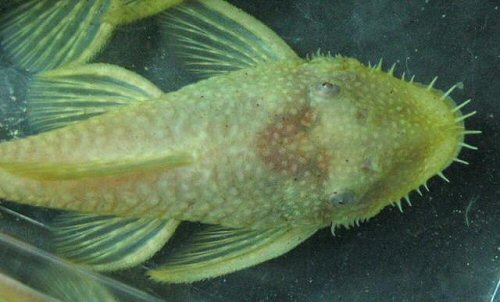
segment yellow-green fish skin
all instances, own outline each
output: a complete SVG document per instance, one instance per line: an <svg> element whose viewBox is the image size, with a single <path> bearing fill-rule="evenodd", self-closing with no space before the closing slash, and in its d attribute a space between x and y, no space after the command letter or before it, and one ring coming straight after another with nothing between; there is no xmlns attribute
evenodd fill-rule
<svg viewBox="0 0 500 302"><path fill-rule="evenodd" d="M455 121L460 115L451 99L442 100L442 92L398 79L387 73L364 66L352 58L319 56L310 60L288 60L241 70L195 83L156 99L115 110L80 123L20 140L0 144L1 169L3 163L47 162L53 164L94 162L135 158L167 153L175 154L188 152L193 157L193 163L172 169L146 170L128 174L61 180L42 180L0 170L0 197L19 202L86 212L134 216L164 217L236 227L265 228L306 225L322 227L332 224L348 225L356 221L372 217L389 204L400 199L448 166L458 153L463 139L463 124Z"/></svg>

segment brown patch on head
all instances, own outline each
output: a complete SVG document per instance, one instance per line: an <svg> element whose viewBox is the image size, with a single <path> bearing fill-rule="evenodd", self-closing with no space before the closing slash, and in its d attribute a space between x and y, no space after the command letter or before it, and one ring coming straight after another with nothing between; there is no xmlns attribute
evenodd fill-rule
<svg viewBox="0 0 500 302"><path fill-rule="evenodd" d="M309 131L313 127L317 120L317 114L309 107L305 107L300 110L290 110L284 114L275 117L273 122L259 134L256 148L264 163L274 171L298 179L304 177L326 177L330 159L326 153L319 150L312 145L309 138Z"/></svg>

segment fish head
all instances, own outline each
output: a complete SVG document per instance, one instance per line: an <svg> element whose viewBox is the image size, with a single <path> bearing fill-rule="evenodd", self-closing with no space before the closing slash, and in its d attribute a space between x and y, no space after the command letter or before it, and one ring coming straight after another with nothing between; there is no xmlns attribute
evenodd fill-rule
<svg viewBox="0 0 500 302"><path fill-rule="evenodd" d="M426 183L429 178L440 173L456 158L462 146L465 129L460 111L448 94L434 88L398 78L378 67L369 67L352 58L323 56L317 56L303 66L307 80L309 115L313 117L308 134L307 148L315 160L316 170L321 173L321 198L332 225L351 226L372 217L388 204L400 205L400 200Z"/></svg>

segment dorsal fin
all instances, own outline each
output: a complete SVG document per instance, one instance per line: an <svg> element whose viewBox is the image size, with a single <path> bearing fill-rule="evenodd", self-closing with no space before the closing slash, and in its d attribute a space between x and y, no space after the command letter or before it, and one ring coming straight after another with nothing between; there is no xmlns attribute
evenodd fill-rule
<svg viewBox="0 0 500 302"><path fill-rule="evenodd" d="M205 77L220 74L269 62L286 59L296 59L297 55L285 42L271 30L253 17L245 13L239 9L221 0L208 0L204 1L189 1L163 13L162 18L163 32L166 38L166 44L175 48L179 56L183 58L191 70Z"/></svg>

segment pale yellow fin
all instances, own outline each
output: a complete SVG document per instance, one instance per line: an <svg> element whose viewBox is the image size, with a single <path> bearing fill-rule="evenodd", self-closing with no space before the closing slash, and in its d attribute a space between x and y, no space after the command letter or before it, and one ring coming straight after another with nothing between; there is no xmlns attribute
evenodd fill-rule
<svg viewBox="0 0 500 302"><path fill-rule="evenodd" d="M97 215L70 213L59 217L49 226L55 236L55 251L60 255L76 263L85 265L99 271L110 271L132 267L145 261L154 255L170 238L179 224L179 221L147 218L125 218L107 215Z"/></svg>
<svg viewBox="0 0 500 302"><path fill-rule="evenodd" d="M171 256L166 264L149 271L148 275L153 279L161 282L178 283L193 282L222 275L246 268L279 256L289 251L315 233L318 228L312 227L283 228L271 229L262 231L242 229L233 229L214 226L198 234L188 242L185 248L181 249Z"/></svg>
<svg viewBox="0 0 500 302"><path fill-rule="evenodd" d="M0 169L17 176L43 181L75 180L90 177L94 178L108 176L114 176L155 171L169 170L188 165L193 162L193 155L189 153L165 154L137 156L112 160L96 160L92 161L67 163L40 161L10 162L0 162Z"/></svg>
<svg viewBox="0 0 500 302"><path fill-rule="evenodd" d="M86 62L96 54L109 39L113 30L113 26L107 23L100 22L101 18L112 8L111 0L95 0L81 1L63 0L59 1L47 0L32 0L23 3L1 18L0 25L0 36L3 48L9 59L13 61L16 65L33 72L52 69L66 64Z"/></svg>
<svg viewBox="0 0 500 302"><path fill-rule="evenodd" d="M19 5L8 13L0 17L0 38L3 49L9 58L14 64L32 72L37 72L56 68L70 64L74 65L88 62L105 46L117 26L156 14L163 10L182 2L182 0L87 0L83 1L75 0L30 0Z"/></svg>
<svg viewBox="0 0 500 302"><path fill-rule="evenodd" d="M179 4L185 0L117 0L116 9L111 10L103 19L106 22L112 24L122 24L131 22L150 16L154 15L164 10Z"/></svg>
<svg viewBox="0 0 500 302"><path fill-rule="evenodd" d="M165 36L166 44L176 48L178 55L183 58L191 70L203 76L210 76L225 73L244 68L251 67L268 62L286 59L296 59L297 55L284 41L271 30L256 19L237 8L222 0L208 0L204 1L193 1L187 2L165 12L162 21L163 32Z"/></svg>
<svg viewBox="0 0 500 302"><path fill-rule="evenodd" d="M62 68L41 73L35 76L31 85L28 95L28 118L33 132L42 132L65 126L106 112L115 108L150 99L158 98L162 93L155 85L135 73L120 67L108 64L88 64L66 68Z"/></svg>

